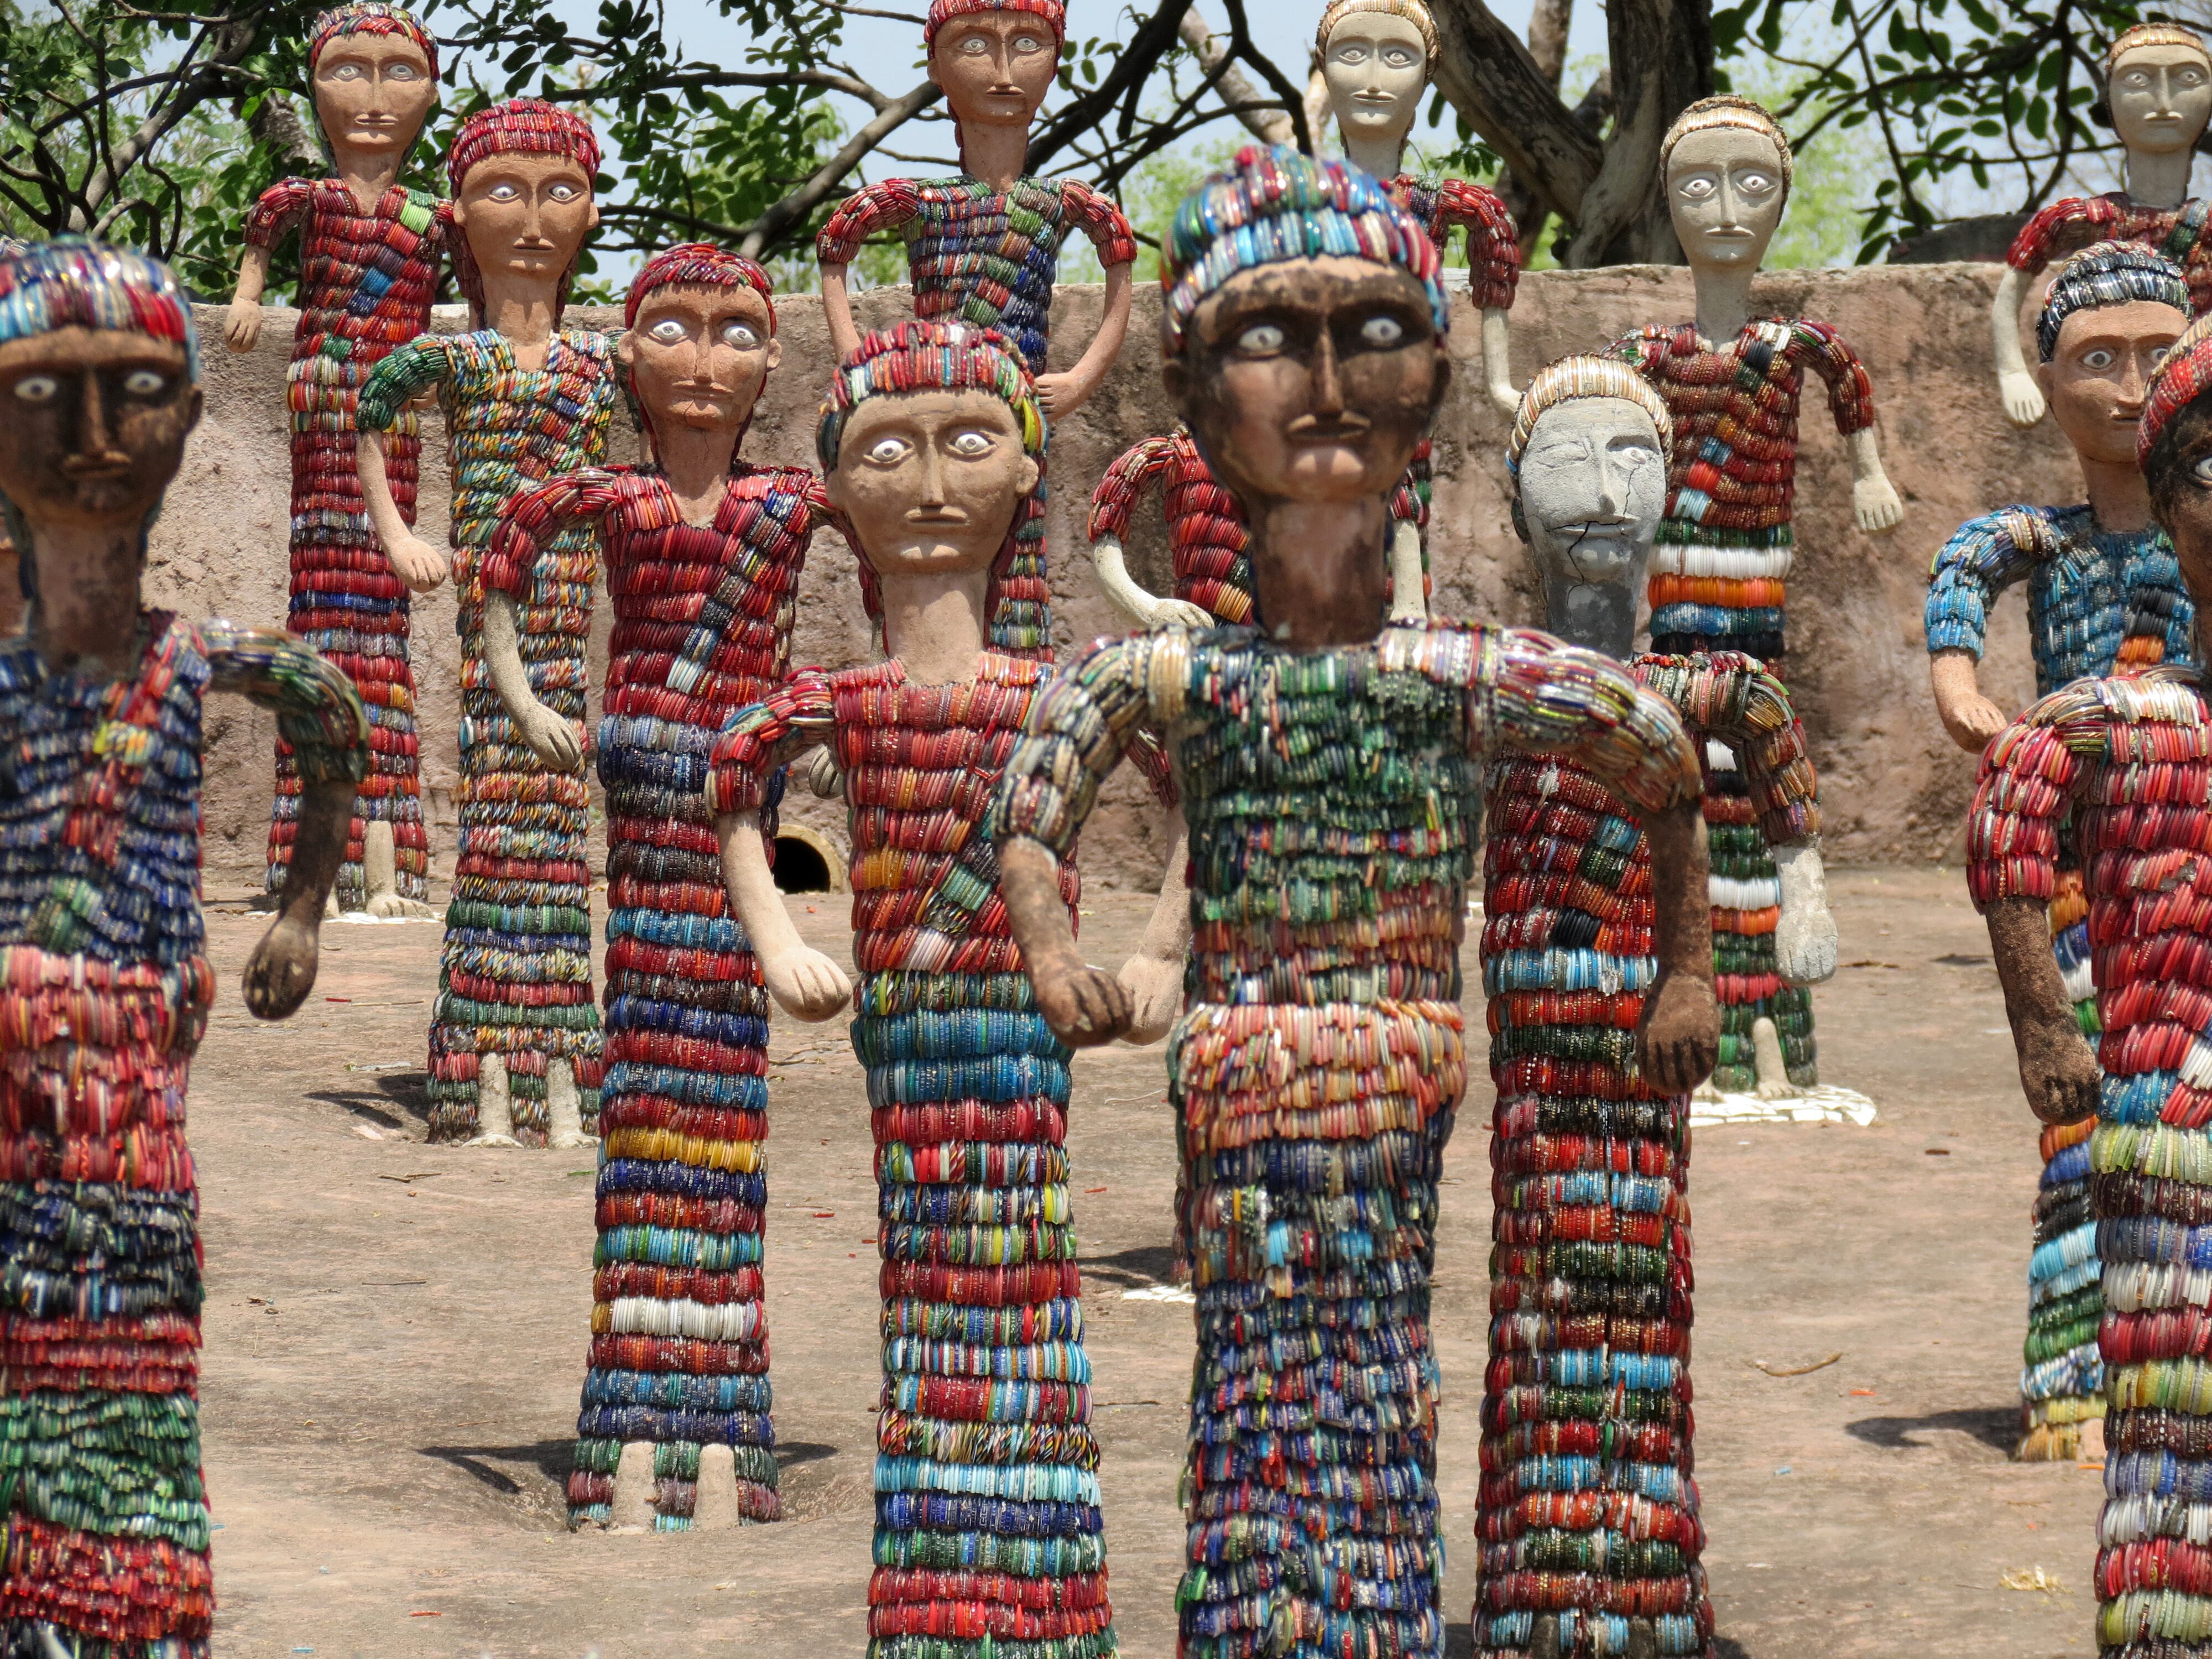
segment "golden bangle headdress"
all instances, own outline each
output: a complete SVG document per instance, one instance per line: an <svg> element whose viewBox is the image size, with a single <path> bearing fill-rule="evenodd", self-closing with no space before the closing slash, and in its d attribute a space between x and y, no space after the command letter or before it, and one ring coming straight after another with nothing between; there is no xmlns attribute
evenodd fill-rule
<svg viewBox="0 0 2212 1659"><path fill-rule="evenodd" d="M1765 107L1750 100L1731 95L1717 95L1695 101L1682 111L1663 138L1660 158L1662 179L1673 151L1683 138L1693 132L1732 127L1756 133L1768 138L1778 153L1785 197L1793 179L1793 161L1790 143L1777 120Z"/></svg>
<svg viewBox="0 0 2212 1659"><path fill-rule="evenodd" d="M2102 62L2102 76L2107 87L2119 58L2129 51L2154 46L2180 46L2192 50L2205 58L2208 67L2212 67L2212 51L2197 33L2182 25L2168 22L2146 22L2130 27L2115 38L2108 48Z"/></svg>
<svg viewBox="0 0 2212 1659"><path fill-rule="evenodd" d="M1421 34L1427 61L1432 70L1439 57L1440 44L1437 28L1429 8L1420 0L1334 0L1322 15L1316 35L1316 53L1325 58L1330 36L1344 18L1357 14L1378 13L1399 17L1413 23Z"/></svg>
<svg viewBox="0 0 2212 1659"><path fill-rule="evenodd" d="M1594 355L1574 355L1554 361L1538 372L1522 393L1507 448L1506 460L1509 471L1517 479L1519 463L1537 422L1547 410L1567 402L1588 398L1620 398L1632 402L1651 416L1663 455L1672 452L1671 414L1663 398L1640 373L1621 359Z"/></svg>

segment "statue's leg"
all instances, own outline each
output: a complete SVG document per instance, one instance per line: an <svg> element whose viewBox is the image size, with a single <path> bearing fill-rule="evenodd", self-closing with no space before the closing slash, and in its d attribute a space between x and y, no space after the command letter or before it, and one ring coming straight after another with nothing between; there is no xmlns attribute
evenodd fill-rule
<svg viewBox="0 0 2212 1659"><path fill-rule="evenodd" d="M575 1082L573 1064L566 1059L556 1059L549 1064L547 1090L548 1146L557 1149L574 1149L596 1146L596 1138L583 1128L580 1094Z"/></svg>
<svg viewBox="0 0 2212 1659"><path fill-rule="evenodd" d="M1765 1100L1788 1098L1801 1092L1788 1075L1782 1042L1774 1019L1763 1015L1753 1019L1751 1030L1754 1071L1757 1079L1756 1095Z"/></svg>
<svg viewBox="0 0 2212 1659"><path fill-rule="evenodd" d="M477 1097L478 1132L464 1144L471 1146L512 1148L522 1145L514 1133L513 1100L509 1073L504 1057L496 1054L483 1054L479 1062Z"/></svg>

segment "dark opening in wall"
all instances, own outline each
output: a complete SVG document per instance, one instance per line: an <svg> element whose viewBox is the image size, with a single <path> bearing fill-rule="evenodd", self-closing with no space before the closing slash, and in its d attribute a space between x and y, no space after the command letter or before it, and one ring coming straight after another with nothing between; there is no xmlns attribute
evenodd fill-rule
<svg viewBox="0 0 2212 1659"><path fill-rule="evenodd" d="M774 875L778 890L790 894L830 891L830 870L823 856L815 847L794 836L779 836L775 843Z"/></svg>

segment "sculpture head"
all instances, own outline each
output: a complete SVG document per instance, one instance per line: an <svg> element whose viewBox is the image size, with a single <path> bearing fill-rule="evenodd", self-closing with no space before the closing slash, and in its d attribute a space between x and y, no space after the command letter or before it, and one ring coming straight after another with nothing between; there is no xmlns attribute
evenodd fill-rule
<svg viewBox="0 0 2212 1659"><path fill-rule="evenodd" d="M1666 505L1671 420L1665 401L1640 374L1616 358L1578 355L1557 361L1539 372L1524 392L1507 450L1507 467L1514 481L1513 521L1537 564L1547 599L1547 629L1570 641L1625 659L1633 647L1635 621L1652 541Z"/></svg>
<svg viewBox="0 0 2212 1659"><path fill-rule="evenodd" d="M692 242L665 250L649 259L633 281L625 304L625 327L617 353L626 389L657 455L661 431L678 427L723 431L741 438L769 374L781 361L770 278L756 262L708 244Z"/></svg>
<svg viewBox="0 0 2212 1659"><path fill-rule="evenodd" d="M1449 386L1448 313L1437 252L1423 230L1370 174L1343 162L1317 161L1286 147L1243 149L1230 171L1212 175L1179 206L1163 258L1163 370L1167 391L1213 471L1256 513L1267 501L1337 503L1385 495L1402 475Z"/></svg>
<svg viewBox="0 0 2212 1659"><path fill-rule="evenodd" d="M410 11L381 0L354 0L319 15L311 31L307 59L316 118L334 158L343 166L349 158L404 158L417 140L437 94L437 54L434 39Z"/></svg>
<svg viewBox="0 0 2212 1659"><path fill-rule="evenodd" d="M2106 242L2086 249L2065 264L2051 283L2038 321L2039 380L2057 423L2084 460L2124 466L2135 463L2137 431L2149 385L2161 361L2190 324L2190 295L2181 270L2169 259L2140 245Z"/></svg>
<svg viewBox="0 0 2212 1659"><path fill-rule="evenodd" d="M104 532L134 547L143 566L145 537L203 410L195 332L185 295L166 266L133 251L71 239L38 245L0 262L0 503L12 541L22 550L21 578L26 596L35 596L34 538L40 532ZM48 572L47 581L99 579L116 572ZM112 596L121 615L136 612L136 592Z"/></svg>
<svg viewBox="0 0 2212 1659"><path fill-rule="evenodd" d="M1328 89L1331 107L1347 149L1387 148L1391 156L1398 155L1415 120L1439 47L1437 26L1424 0L1334 0L1323 14L1316 36L1316 54Z"/></svg>
<svg viewBox="0 0 2212 1659"><path fill-rule="evenodd" d="M872 622L882 627L884 578L987 576L986 617L994 648L1034 653L1049 642L1048 599L1040 554L1047 429L1035 388L1018 349L998 333L957 323L913 321L869 334L841 367L821 414L817 446L826 491L860 559L863 601Z"/></svg>
<svg viewBox="0 0 2212 1659"><path fill-rule="evenodd" d="M933 0L924 29L929 80L944 89L964 156L968 132L994 127L1025 132L1054 83L1065 30L1065 9L1060 0Z"/></svg>
<svg viewBox="0 0 2212 1659"><path fill-rule="evenodd" d="M1781 221L1793 174L1788 140L1771 115L1754 101L1731 96L1715 96L1694 102L1680 113L1662 143L1661 170L1672 223L1686 259L1694 269L1757 270Z"/></svg>
<svg viewBox="0 0 2212 1659"><path fill-rule="evenodd" d="M556 320L584 241L600 217L592 193L601 152L590 123L570 111L533 99L514 99L493 105L467 118L454 138L448 161L453 221L465 233L455 252L456 277L480 327L483 313L486 279L543 286L552 294Z"/></svg>
<svg viewBox="0 0 2212 1659"><path fill-rule="evenodd" d="M2171 538L2185 583L2203 618L2212 605L2212 318L2201 318L2191 325L2167 353L2152 385L2137 435L2137 453L2150 497L2153 514Z"/></svg>
<svg viewBox="0 0 2212 1659"><path fill-rule="evenodd" d="M2212 117L2212 54L2195 32L2172 23L2146 23L2130 27L2115 39L2104 60L2105 94L2101 106L2127 150L2154 155L2185 154L2203 137Z"/></svg>

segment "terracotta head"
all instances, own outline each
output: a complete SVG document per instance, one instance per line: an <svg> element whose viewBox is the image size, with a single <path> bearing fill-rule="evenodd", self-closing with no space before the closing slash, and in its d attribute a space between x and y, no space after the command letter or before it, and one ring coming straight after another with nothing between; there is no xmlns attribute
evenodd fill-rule
<svg viewBox="0 0 2212 1659"><path fill-rule="evenodd" d="M624 385L656 454L660 428L678 426L726 430L742 436L769 374L781 361L770 278L756 262L707 243L692 243L662 251L642 267L630 286L625 305L625 330L617 350Z"/></svg>
<svg viewBox="0 0 2212 1659"><path fill-rule="evenodd" d="M2149 386L2163 358L2190 323L2189 292L2180 268L2162 256L2139 245L2109 242L2085 249L2058 270L2047 291L2036 330L2040 362L2036 374L2057 425L2083 459L2125 466L2134 459L2136 434Z"/></svg>
<svg viewBox="0 0 2212 1659"><path fill-rule="evenodd" d="M1054 83L1065 30L1065 9L1060 0L933 0L924 28L929 79L944 88L964 155L968 131L997 126L1026 131Z"/></svg>
<svg viewBox="0 0 2212 1659"><path fill-rule="evenodd" d="M1686 258L1693 267L1757 270L1778 227L1792 179L1792 158L1786 137L1768 111L1749 100L1718 95L1695 102L1681 113L1662 142L1661 170L1672 222Z"/></svg>
<svg viewBox="0 0 2212 1659"><path fill-rule="evenodd" d="M316 118L333 157L404 155L412 149L437 95L437 52L434 39L410 12L381 0L356 0L319 15L311 31L307 60Z"/></svg>
<svg viewBox="0 0 2212 1659"><path fill-rule="evenodd" d="M988 570L986 610L993 648L1031 657L1049 653L1049 610L1042 557L1046 423L1019 349L995 332L958 323L915 321L868 334L839 370L818 423L817 452L828 494L860 560L864 605L879 629L883 618L879 574L958 575Z"/></svg>
<svg viewBox="0 0 2212 1659"><path fill-rule="evenodd" d="M1335 0L1324 13L1316 33L1315 52L1328 92L1331 109L1347 143L1363 140L1401 148L1415 120L1439 47L1437 25L1423 0Z"/></svg>
<svg viewBox="0 0 2212 1659"><path fill-rule="evenodd" d="M2137 434L2137 452L2156 520L2170 535L2185 582L2203 618L2212 607L2212 318L2200 318L2187 328L2167 353L2152 385Z"/></svg>
<svg viewBox="0 0 2212 1659"><path fill-rule="evenodd" d="M2129 150L2151 155L2181 154L2200 140L2212 119L2212 54L2194 32L2170 22L2135 25L2117 37L2104 60L2105 95L2099 106Z"/></svg>
<svg viewBox="0 0 2212 1659"><path fill-rule="evenodd" d="M554 295L556 319L586 238L599 220L592 190L602 155L590 123L572 112L534 99L515 99L495 104L469 117L455 137L448 159L453 219L464 233L455 251L456 276L481 326L486 274L546 285Z"/></svg>

